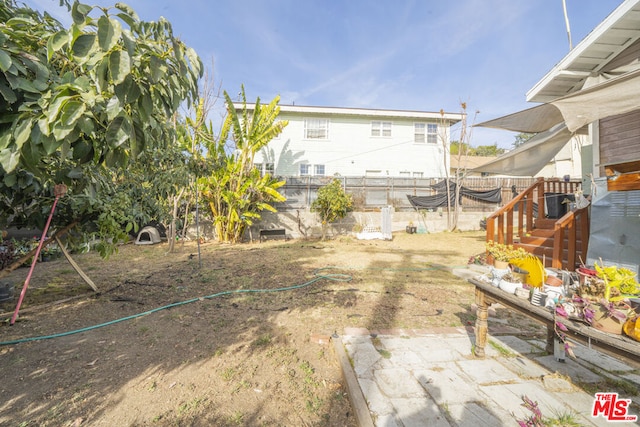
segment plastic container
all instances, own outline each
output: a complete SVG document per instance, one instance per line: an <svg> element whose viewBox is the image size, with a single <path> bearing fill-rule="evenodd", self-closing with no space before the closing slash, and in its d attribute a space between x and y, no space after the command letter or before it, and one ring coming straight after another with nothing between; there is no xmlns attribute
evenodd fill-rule
<svg viewBox="0 0 640 427"><path fill-rule="evenodd" d="M568 200L571 202L575 202L575 194L555 193L545 193L545 200L548 218L556 219L560 218L565 215L568 211L569 203L563 203L563 201Z"/></svg>

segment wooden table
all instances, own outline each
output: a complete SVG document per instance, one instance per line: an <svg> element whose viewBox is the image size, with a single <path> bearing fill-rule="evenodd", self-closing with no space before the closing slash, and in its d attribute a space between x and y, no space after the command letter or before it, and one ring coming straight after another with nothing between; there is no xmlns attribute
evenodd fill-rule
<svg viewBox="0 0 640 427"><path fill-rule="evenodd" d="M498 303L519 313L527 316L546 325L547 329L547 340L546 351L553 354L554 330L554 315L548 308L532 305L528 299L520 298L493 286L489 283L475 279L468 279L475 287L475 296L477 307L476 332L475 355L482 358L485 356L485 347L487 342L488 322L488 308L493 303ZM640 342L625 336L604 333L582 322L562 318L562 323L569 329L563 334L572 339L610 355L636 367L640 367Z"/></svg>

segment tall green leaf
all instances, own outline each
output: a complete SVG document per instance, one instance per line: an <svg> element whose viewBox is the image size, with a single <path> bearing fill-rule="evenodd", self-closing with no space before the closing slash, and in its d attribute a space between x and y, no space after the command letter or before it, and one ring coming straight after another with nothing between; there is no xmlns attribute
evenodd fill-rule
<svg viewBox="0 0 640 427"><path fill-rule="evenodd" d="M98 42L101 49L106 52L112 49L118 42L122 31L120 23L118 21L109 19L105 16L101 16L98 20Z"/></svg>
<svg viewBox="0 0 640 427"><path fill-rule="evenodd" d="M69 41L69 34L67 31L61 30L50 36L47 42L47 59L50 61L54 54L64 47Z"/></svg>
<svg viewBox="0 0 640 427"><path fill-rule="evenodd" d="M129 135L131 134L132 128L129 118L123 115L120 115L113 120L108 126L106 135L107 143L113 148L120 147L123 143L129 139Z"/></svg>
<svg viewBox="0 0 640 427"><path fill-rule="evenodd" d="M20 150L24 144L28 139L31 132L33 122L32 118L27 120L25 120L18 125L14 134L15 142L18 150Z"/></svg>
<svg viewBox="0 0 640 427"><path fill-rule="evenodd" d="M0 150L2 150L8 147L11 142L13 137L13 133L10 127L4 127L6 128L0 130Z"/></svg>
<svg viewBox="0 0 640 427"><path fill-rule="evenodd" d="M2 49L0 49L0 69L4 72L8 71L12 64L12 60L10 55Z"/></svg>
<svg viewBox="0 0 640 427"><path fill-rule="evenodd" d="M62 142L71 132L75 126L66 124L61 121L56 121L53 126L52 131L54 139L45 149L49 155L50 154L53 153L59 146Z"/></svg>
<svg viewBox="0 0 640 427"><path fill-rule="evenodd" d="M95 34L83 34L76 38L72 46L72 51L75 56L81 59L86 61L88 58L90 53L94 50L95 46L96 38Z"/></svg>
<svg viewBox="0 0 640 427"><path fill-rule="evenodd" d="M17 101L17 97L14 91L5 84L4 81L0 80L0 93L3 97L7 103L12 104Z"/></svg>
<svg viewBox="0 0 640 427"><path fill-rule="evenodd" d="M19 152L7 148L0 151L0 164L6 173L10 173L15 170L19 162Z"/></svg>
<svg viewBox="0 0 640 427"><path fill-rule="evenodd" d="M124 81L128 74L129 75L131 71L131 67L130 58L127 52L121 50L117 50L112 52L109 56L109 70L111 78L116 85Z"/></svg>
<svg viewBox="0 0 640 427"><path fill-rule="evenodd" d="M87 16L92 9L92 7L84 4L82 4L77 1L76 0L73 4L71 12L73 20L76 25L80 25L84 23Z"/></svg>
<svg viewBox="0 0 640 427"><path fill-rule="evenodd" d="M73 126L83 114L87 108L83 102L76 100L71 100L64 105L60 119L61 122L66 125Z"/></svg>

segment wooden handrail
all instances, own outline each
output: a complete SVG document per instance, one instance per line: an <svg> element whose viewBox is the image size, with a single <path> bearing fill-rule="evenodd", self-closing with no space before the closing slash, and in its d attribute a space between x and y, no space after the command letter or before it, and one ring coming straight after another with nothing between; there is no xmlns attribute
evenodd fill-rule
<svg viewBox="0 0 640 427"><path fill-rule="evenodd" d="M555 222L554 227L554 242L552 266L553 268L574 270L578 260L576 259L577 249L577 232L576 223L579 226L582 245L580 251L583 259L586 259L589 237L588 206L569 212ZM563 265L563 254L565 234L565 228L568 231L567 240L568 249L566 265Z"/></svg>
<svg viewBox="0 0 640 427"><path fill-rule="evenodd" d="M546 199L549 193L571 194L575 192L579 185L579 181L563 181L556 179L547 180L539 177L536 182L518 194L509 202L488 217L486 221L486 240L509 245L517 244L523 237L532 232L535 226L534 215L534 200L536 201L538 218L544 220L545 213ZM553 253L551 265L555 268L567 268L571 269L575 268L578 254L585 257L588 243L589 230L588 209L582 208L568 213L556 221L553 231L554 241ZM581 251L577 250L578 232L579 230L582 243ZM564 246L565 233L568 240L568 248ZM565 248L568 254L567 259L563 261ZM514 211L518 207L518 214L514 216Z"/></svg>
<svg viewBox="0 0 640 427"><path fill-rule="evenodd" d="M544 179L539 177L536 182L522 192L515 196L512 200L488 217L486 221L487 237L487 241L494 240L500 243L509 244L513 244L513 230L514 226L513 221L513 212L517 206L526 206L526 209L518 209L518 215L516 224L518 237L520 237L533 228L533 197L536 190L539 194L543 193L544 185ZM496 229L495 222L497 219L498 225ZM505 228L505 217L507 223Z"/></svg>

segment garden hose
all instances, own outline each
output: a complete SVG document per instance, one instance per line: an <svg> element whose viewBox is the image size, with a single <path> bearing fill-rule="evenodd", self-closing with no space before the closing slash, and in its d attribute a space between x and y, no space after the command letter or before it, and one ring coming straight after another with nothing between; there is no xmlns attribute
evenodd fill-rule
<svg viewBox="0 0 640 427"><path fill-rule="evenodd" d="M358 269L358 267L341 267L331 266L317 269L313 271L314 278L302 284L279 288L271 289L240 289L225 291L201 297L198 297L174 303L159 307L143 312L95 325L70 331L48 335L32 337L0 342L0 346L13 345L28 342L38 341L63 337L89 331L134 319L171 308L189 304L196 302L228 295L247 293L266 293L287 291L301 289L309 286L321 280L326 280L338 282L348 282L352 280L352 276L339 273L321 273L326 270L343 269ZM411 268L379 268L363 267L360 269L394 271L422 271L445 270L457 267L446 267Z"/></svg>

